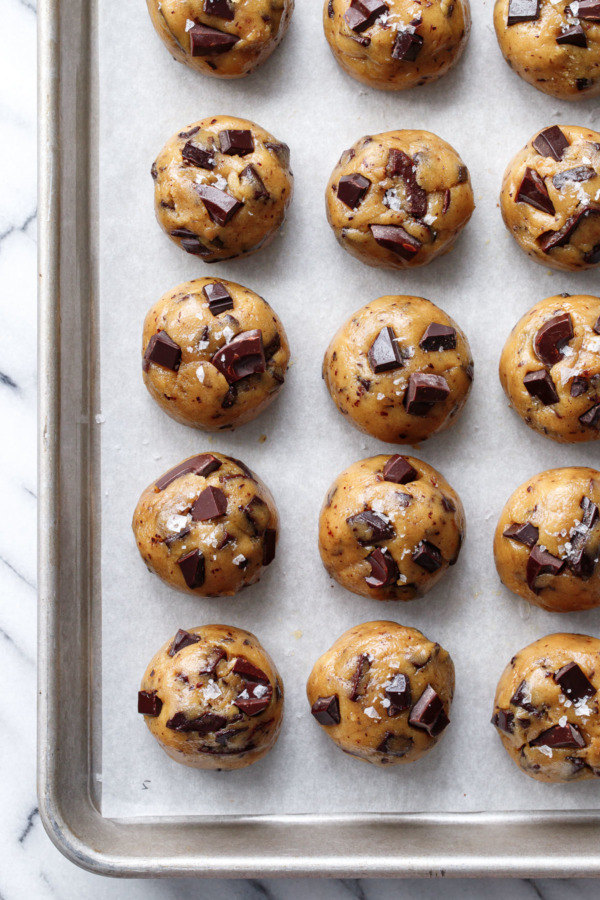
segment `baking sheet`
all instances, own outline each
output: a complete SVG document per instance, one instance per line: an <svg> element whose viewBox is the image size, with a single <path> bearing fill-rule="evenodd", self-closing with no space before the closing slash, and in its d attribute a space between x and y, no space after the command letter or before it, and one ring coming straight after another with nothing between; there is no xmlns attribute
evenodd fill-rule
<svg viewBox="0 0 600 900"><path fill-rule="evenodd" d="M493 565L492 536L501 507L514 488L537 471L560 465L599 465L599 445L559 446L531 432L508 408L496 374L499 354L511 325L536 301L561 291L599 293L598 271L571 275L545 270L526 259L502 226L498 205L500 181L507 162L535 131L554 122L600 128L598 107L561 103L536 92L509 71L496 45L492 24L492 0L474 2L472 37L460 67L436 85L393 96L368 89L344 75L331 56L322 33L320 0L299 0L289 35L275 56L247 81L222 83L203 78L173 61L154 33L143 2L104 0L99 5L100 110L100 216L101 404L96 417L101 440L102 638L97 682L102 701L102 756L97 766L103 816L122 817L288 813L586 809L600 808L600 783L548 786L527 779L510 761L489 723L496 680L515 650L546 634L563 630L600 634L600 611L553 616L514 597L500 585ZM321 565L316 544L318 512L328 485L350 462L395 448L359 434L335 409L319 376L323 352L338 325L365 302L388 293L425 295L451 314L469 335L477 378L468 405L455 428L411 451L439 469L460 493L468 517L467 539L458 565L424 599L405 605L375 602L349 594L330 580ZM141 382L140 334L147 309L167 290L184 280L207 275L231 278L263 294L281 316L291 342L293 364L280 398L262 418L234 433L209 437L173 422L154 405ZM276 749L257 765L235 773L193 771L170 761L152 739L135 709L139 682L150 657L176 629L221 621L254 631L274 658L287 688L285 722ZM303 689L313 663L346 628L380 617L416 627L451 651L458 678L451 725L440 744L417 764L380 771L341 754L311 718ZM456 148L470 169L478 209L452 254L419 271L400 273L372 270L339 249L325 220L323 191L339 153L362 135L401 127L433 130ZM282 235L271 248L249 259L208 266L171 245L155 223L150 165L167 138L187 124L213 114L232 114L254 120L291 146L296 194ZM260 583L232 599L197 599L174 592L148 572L138 556L129 523L141 489L186 455L214 449L240 457L264 479L275 495L282 522L277 558Z"/></svg>

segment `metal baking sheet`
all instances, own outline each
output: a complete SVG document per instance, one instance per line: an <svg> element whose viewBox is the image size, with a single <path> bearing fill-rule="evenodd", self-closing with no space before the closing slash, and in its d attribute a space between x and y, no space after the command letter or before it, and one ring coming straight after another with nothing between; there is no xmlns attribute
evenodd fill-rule
<svg viewBox="0 0 600 900"><path fill-rule="evenodd" d="M427 812L381 814L376 807L332 815L318 798L302 816L283 808L264 815L139 815L116 819L102 816L102 779L100 686L102 659L102 593L99 575L101 482L99 431L94 418L102 407L99 358L98 164L99 160L97 10L95 3L44 0L40 9L41 280L40 312L40 807L47 829L59 847L75 861L95 871L119 875L454 875L594 875L600 872L596 844L598 813L573 800L572 809L541 812L448 811L448 797ZM476 358L497 357L496 305L509 306L504 322L538 298L566 289L565 280L536 269L539 291L532 298L518 281L528 261L517 259L500 226L486 232L475 217L462 264L451 268L443 261L417 275L375 274L348 260L333 242L326 245L349 295L345 313L386 291L427 294L454 315L472 337ZM405 125L435 129L458 147L471 169L480 206L489 203L500 182L495 153L487 159L485 127L467 141L460 98L482 62L469 53L461 71L417 98L386 98L362 90L357 100L367 111L362 121L352 119L339 138L340 149L366 131ZM507 86L518 100L520 140L500 155L513 153L536 128L560 118L565 109L514 81L506 69ZM470 488L461 468L480 464L463 433L420 452L445 472L463 495ZM522 625L520 639L517 606L504 598L505 617L512 617L511 629L498 652L498 673L511 651L542 633L567 627L566 620L533 620ZM438 615L437 639L455 608L444 609L439 597L428 611L362 605L361 620L387 616L435 633L425 622ZM498 256L490 270L490 290L477 307L456 302L474 259L491 260ZM509 479L490 487L492 511L519 481L514 449L506 447ZM522 477L545 466L536 464L549 449L521 427L516 433L524 452L534 459ZM317 145L300 164L296 203L301 204L312 162L323 168ZM254 286L264 260L252 267L245 262L223 274ZM342 466L330 446L328 468L313 499L317 507L326 484ZM479 532L494 526L482 515L472 523L467 553L474 553ZM568 619L568 629L595 631L598 618L580 616ZM456 124L436 129L436 117L450 102L455 105ZM217 111L200 95L195 115L174 111L186 121ZM491 20L490 2L475 11L475 26L484 30ZM570 289L593 291L594 275L569 279ZM318 321L325 340L341 319L330 321L321 307ZM168 464L147 459L142 485ZM328 53L320 41L320 9L314 13L315 52ZM514 422L496 395L490 408L514 428ZM506 265L514 269L511 298L503 302ZM324 246L329 240L320 205L314 211ZM260 457L248 459L266 477L267 444ZM322 347L306 347L311 365L318 370ZM365 450L344 460L379 451L380 445L366 440ZM176 256L183 278L199 273ZM323 649L349 624L341 617ZM591 124L590 112L581 106L576 123ZM487 462L493 469L502 464L501 447ZM589 448L575 452L577 462L591 461ZM131 321L140 325L146 308L138 305ZM565 805L551 788L546 805ZM319 401L330 418L335 412L324 395ZM484 427L472 417L465 419L464 429ZM183 124L175 117L162 139ZM319 124L306 119L316 142ZM503 130L500 124L488 137L497 142ZM291 32L289 53L293 54L298 33ZM280 125L262 122L283 138ZM242 455L242 431L233 446ZM561 451L555 464L565 464L568 454ZM484 607L499 600L492 597L480 601ZM176 77L193 77L178 67ZM273 301L286 322L287 311ZM518 783L519 773L512 769L509 777ZM340 425L333 419L339 447ZM493 373L492 363L477 372ZM486 637L478 624L477 640ZM477 708L484 723L488 712Z"/></svg>

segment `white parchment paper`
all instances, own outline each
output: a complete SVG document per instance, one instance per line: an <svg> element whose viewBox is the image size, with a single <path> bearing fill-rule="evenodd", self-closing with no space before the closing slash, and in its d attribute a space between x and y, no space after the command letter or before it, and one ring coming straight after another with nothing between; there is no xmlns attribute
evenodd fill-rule
<svg viewBox="0 0 600 900"><path fill-rule="evenodd" d="M556 123L600 126L599 106L562 103L540 94L509 71L497 47L492 25L492 0L474 0L472 37L460 66L438 84L395 95L366 89L342 73L331 56L322 33L321 0L299 0L289 35L269 63L242 83L205 79L172 60L154 33L143 0L102 0L99 6L100 106L100 217L101 401L97 427L101 429L102 573L102 812L109 817L260 813L448 811L599 808L600 783L551 786L530 781L510 762L489 722L496 681L514 651L555 630L600 633L600 611L565 615L545 613L514 597L499 584L492 558L492 535L502 505L517 485L542 469L569 464L599 465L599 445L560 446L531 432L508 407L497 377L498 356L511 326L534 302L561 291L600 293L599 273L559 274L530 262L518 249L502 225L497 199L505 165L537 129ZM406 605L379 603L349 594L327 577L317 551L317 520L322 499L333 478L354 460L395 449L359 434L336 410L319 376L323 352L338 325L365 303L389 292L427 296L453 316L468 334L475 359L475 388L456 427L413 451L441 470L462 497L468 520L467 539L459 563L426 598ZM148 309L165 291L187 279L213 274L241 282L265 296L282 318L292 346L293 365L280 398L264 417L235 433L209 437L173 422L155 406L142 385L140 358L142 321ZM194 772L167 759L135 711L139 681L152 654L179 628L220 621L252 630L274 657L286 685L286 713L282 735L272 754L251 768L234 773ZM382 617L416 627L451 651L458 681L451 725L438 747L416 764L381 771L341 754L311 718L303 687L314 662L349 626ZM364 134L406 127L435 131L457 149L470 169L478 208L453 253L426 268L404 273L376 271L353 259L338 246L325 220L323 191L340 152ZM277 558L260 583L234 599L202 600L175 593L144 569L129 524L141 489L185 456L213 449L243 458L273 489L283 524ZM296 193L283 234L272 247L250 259L208 266L172 245L155 223L150 165L167 138L191 122L213 114L232 114L256 121L291 146Z"/></svg>

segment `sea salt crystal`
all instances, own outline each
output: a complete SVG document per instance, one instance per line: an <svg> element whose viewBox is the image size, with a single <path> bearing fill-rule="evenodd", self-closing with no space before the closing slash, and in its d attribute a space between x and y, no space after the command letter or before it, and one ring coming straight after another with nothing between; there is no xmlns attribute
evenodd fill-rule
<svg viewBox="0 0 600 900"><path fill-rule="evenodd" d="M546 745L543 745L538 747L539 751L545 755L549 758L552 758L553 754L553 752L551 748Z"/></svg>
<svg viewBox="0 0 600 900"><path fill-rule="evenodd" d="M389 189L385 194L383 200L384 205L393 211L399 212L402 211L402 204L399 198L395 189Z"/></svg>
<svg viewBox="0 0 600 900"><path fill-rule="evenodd" d="M268 687L265 685L259 684L255 686L253 691L254 697L260 699L268 693Z"/></svg>
<svg viewBox="0 0 600 900"><path fill-rule="evenodd" d="M367 716L373 719L379 719L380 717L375 708L371 706L372 707L367 707L364 711Z"/></svg>
<svg viewBox="0 0 600 900"><path fill-rule="evenodd" d="M222 695L222 692L219 686L211 679L204 689L204 695L205 699L215 699Z"/></svg>
<svg viewBox="0 0 600 900"><path fill-rule="evenodd" d="M215 176L214 186L220 190L225 190L228 186L228 182L224 177L220 175Z"/></svg>
<svg viewBox="0 0 600 900"><path fill-rule="evenodd" d="M378 393L377 396L377 400L381 401L381 400L385 399L385 394L381 393Z"/></svg>
<svg viewBox="0 0 600 900"><path fill-rule="evenodd" d="M246 559L242 554L238 554L232 561L234 565L239 566L240 566L244 563Z"/></svg>
<svg viewBox="0 0 600 900"><path fill-rule="evenodd" d="M197 342L197 347L199 351L200 351L204 350L208 348L210 342L208 341L201 340Z"/></svg>
<svg viewBox="0 0 600 900"><path fill-rule="evenodd" d="M223 330L223 336L224 336L227 343L229 343L235 335L235 332L228 326L226 326Z"/></svg>
<svg viewBox="0 0 600 900"><path fill-rule="evenodd" d="M195 23L192 19L187 19L185 29L186 33L188 32L194 27Z"/></svg>
<svg viewBox="0 0 600 900"><path fill-rule="evenodd" d="M98 424L103 424L105 421L105 416L102 414L99 414L95 415L95 422Z"/></svg>
<svg viewBox="0 0 600 900"><path fill-rule="evenodd" d="M387 709L391 706L391 702L388 698L384 698L381 702L382 706L386 709Z"/></svg>
<svg viewBox="0 0 600 900"><path fill-rule="evenodd" d="M177 534L181 532L186 526L188 522L188 516L179 515L175 514L170 516L167 521L166 526L167 530L172 533Z"/></svg>
<svg viewBox="0 0 600 900"><path fill-rule="evenodd" d="M196 371L196 376L199 382L203 384L204 382L205 374L203 366L199 366Z"/></svg>
<svg viewBox="0 0 600 900"><path fill-rule="evenodd" d="M429 226L433 224L436 220L436 216L432 214L428 214L424 216L423 216L422 220L425 224Z"/></svg>

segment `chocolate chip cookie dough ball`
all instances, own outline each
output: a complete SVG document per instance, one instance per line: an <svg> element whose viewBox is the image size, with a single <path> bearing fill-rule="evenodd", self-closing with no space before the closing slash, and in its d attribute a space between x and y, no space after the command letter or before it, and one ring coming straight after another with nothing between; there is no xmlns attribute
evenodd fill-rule
<svg viewBox="0 0 600 900"><path fill-rule="evenodd" d="M458 495L438 471L415 457L379 455L354 463L336 479L328 492L320 514L319 546L322 562L330 576L349 591L378 600L408 601L423 595L437 583L448 568L457 562L466 527L464 511Z"/></svg>
<svg viewBox="0 0 600 900"><path fill-rule="evenodd" d="M203 278L184 283L164 295L147 314L143 333L142 362L144 382L151 396L166 413L183 424L212 431L234 428L255 418L272 402L283 385L289 360L289 347L282 324L267 302L254 292L238 284L220 279Z"/></svg>
<svg viewBox="0 0 600 900"><path fill-rule="evenodd" d="M147 0L147 5L154 28L173 57L180 62L206 75L224 79L240 78L251 73L269 57L280 43L288 27L294 7L294 0Z"/></svg>
<svg viewBox="0 0 600 900"><path fill-rule="evenodd" d="M600 716L598 703L600 683L600 641L587 635L558 633L550 635L529 645L514 656L500 678L496 691L492 721L510 757L529 776L542 782L568 782L600 777Z"/></svg>
<svg viewBox="0 0 600 900"><path fill-rule="evenodd" d="M499 371L502 386L514 409L532 429L559 442L575 443L600 439L600 298L587 295L572 296L565 294L541 301L525 314L513 329L502 352Z"/></svg>
<svg viewBox="0 0 600 900"><path fill-rule="evenodd" d="M247 120L224 116L205 119L187 127L168 141L152 166L151 173L154 180L156 217L160 226L174 242L187 252L209 263L251 254L271 243L282 225L292 196L293 178L289 164L289 148L259 126Z"/></svg>
<svg viewBox="0 0 600 900"><path fill-rule="evenodd" d="M377 766L388 766L416 761L434 746L450 722L449 714L454 691L454 665L446 650L429 640L420 631L389 621L374 621L357 626L344 633L314 665L307 684L307 695L312 714L328 736L346 753Z"/></svg>
<svg viewBox="0 0 600 900"><path fill-rule="evenodd" d="M461 56L470 33L471 19L468 0L432 0L427 5L407 0L325 0L323 15L325 35L334 56L341 67L350 75L365 84L383 90L402 90L434 81L448 72Z"/></svg>
<svg viewBox="0 0 600 900"><path fill-rule="evenodd" d="M247 767L265 756L275 744L282 724L284 699L282 682L273 662L254 635L247 631L227 625L208 625L178 632L153 657L143 677L138 698L138 712L144 715L149 730L169 757L186 766L202 769L231 770Z"/></svg>
<svg viewBox="0 0 600 900"><path fill-rule="evenodd" d="M600 96L600 6L597 0L506 0L496 0L494 11L494 23L500 48L508 64L519 76L542 92L563 100L577 100Z"/></svg>
<svg viewBox="0 0 600 900"><path fill-rule="evenodd" d="M423 266L449 250L470 218L474 208L473 194L467 168L452 147L436 135L425 131L403 130L364 137L343 153L330 178L326 192L327 217L338 241L350 254L371 266L399 269Z"/></svg>
<svg viewBox="0 0 600 900"><path fill-rule="evenodd" d="M510 163L505 173L501 193L501 207L504 223L523 251L536 262L555 269L573 271L600 266L600 133L584 128L560 125L547 128L535 135Z"/></svg>
<svg viewBox="0 0 600 900"><path fill-rule="evenodd" d="M473 379L473 363L468 342L463 332L449 316L427 299L409 296L386 296L366 305L349 319L336 334L326 352L323 365L323 378L337 407L360 430L389 443L417 443L452 425L465 404Z"/></svg>
<svg viewBox="0 0 600 900"><path fill-rule="evenodd" d="M274 501L266 486L239 460L216 453L205 453L185 460L152 483L142 493L134 514L132 526L139 551L147 567L169 585L183 592L206 597L230 596L259 580L264 568L274 560L278 533L278 516Z"/></svg>
<svg viewBox="0 0 600 900"><path fill-rule="evenodd" d="M600 472L588 467L566 467L543 472L518 487L504 507L495 532L494 553L498 575L507 588L531 603L551 612L568 612L600 606L600 523L599 518L600 496Z"/></svg>

